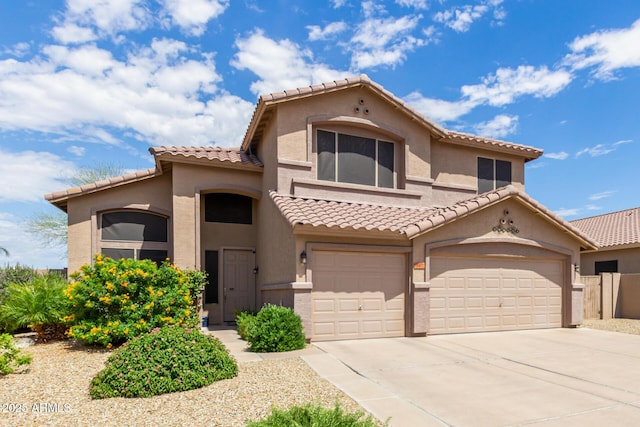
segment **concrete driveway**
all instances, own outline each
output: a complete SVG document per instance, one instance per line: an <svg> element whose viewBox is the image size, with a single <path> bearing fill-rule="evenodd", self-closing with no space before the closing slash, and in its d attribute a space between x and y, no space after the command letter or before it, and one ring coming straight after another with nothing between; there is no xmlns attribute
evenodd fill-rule
<svg viewBox="0 0 640 427"><path fill-rule="evenodd" d="M327 353L302 356L305 361L321 375L343 390L374 415L383 420L389 417L391 426L503 426L526 425L563 426L640 426L640 336L585 329L549 329L542 330L434 336L423 338L402 338L327 342L313 344Z"/></svg>

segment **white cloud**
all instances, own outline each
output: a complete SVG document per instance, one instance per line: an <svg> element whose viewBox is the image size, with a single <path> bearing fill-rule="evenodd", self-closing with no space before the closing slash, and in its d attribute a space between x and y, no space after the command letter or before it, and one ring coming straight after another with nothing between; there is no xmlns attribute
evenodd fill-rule
<svg viewBox="0 0 640 427"><path fill-rule="evenodd" d="M462 101L454 102L425 97L418 92L412 92L404 98L404 101L411 105L427 117L437 122L453 121L470 112L478 104L467 101Z"/></svg>
<svg viewBox="0 0 640 427"><path fill-rule="evenodd" d="M323 64L314 63L311 52L286 39L278 41L265 37L263 30L258 30L246 38L240 38L235 41L238 51L231 62L232 66L240 70L248 69L257 75L261 79L251 84L251 90L257 94L267 93L306 86L310 84L332 81L351 74L343 71L334 70Z"/></svg>
<svg viewBox="0 0 640 427"><path fill-rule="evenodd" d="M31 47L29 43L24 42L20 42L15 44L9 48L4 49L3 53L13 56L17 57L21 57L25 55L30 51Z"/></svg>
<svg viewBox="0 0 640 427"><path fill-rule="evenodd" d="M59 190L67 187L65 180L73 174L75 167L73 163L63 159L56 155L48 152L36 152L32 151L12 152L0 150L0 181L2 185L0 189L0 202L16 201L25 202L33 202L42 201L44 194Z"/></svg>
<svg viewBox="0 0 640 427"><path fill-rule="evenodd" d="M224 12L229 4L229 0L162 0L166 12L170 17L171 22L179 27L186 33L196 36L202 35L205 31L207 23L211 20L216 18Z"/></svg>
<svg viewBox="0 0 640 427"><path fill-rule="evenodd" d="M57 40L63 43L75 43L91 41L97 38L94 29L100 35L106 35L115 36L118 32L135 30L140 31L148 28L152 21L152 15L144 0L67 0L65 13L62 22L52 29L52 36Z"/></svg>
<svg viewBox="0 0 640 427"><path fill-rule="evenodd" d="M593 68L592 74L599 79L608 80L615 78L615 71L624 68L640 66L640 19L637 19L629 28L598 31L584 36L578 37L569 45L571 52L564 59L564 63L575 69Z"/></svg>
<svg viewBox="0 0 640 427"><path fill-rule="evenodd" d="M473 125L475 132L482 136L497 138L501 138L506 136L515 132L517 128L519 117L517 116L512 116L504 114L495 116L492 120Z"/></svg>
<svg viewBox="0 0 640 427"><path fill-rule="evenodd" d="M546 153L542 156L552 159L559 160L564 160L568 158L569 156L569 154L563 151L562 152L554 153Z"/></svg>
<svg viewBox="0 0 640 427"><path fill-rule="evenodd" d="M562 217L569 217L576 216L583 210L580 208L561 208L559 209L554 211L554 213Z"/></svg>
<svg viewBox="0 0 640 427"><path fill-rule="evenodd" d="M73 145L69 147L68 146L67 151L79 157L84 155L86 151L86 149L87 148L83 147Z"/></svg>
<svg viewBox="0 0 640 427"><path fill-rule="evenodd" d="M436 13L434 16L434 21L442 23L457 32L465 32L469 30L474 21L483 16L489 9L488 5L483 4L475 6L466 5L459 8L455 8L445 11Z"/></svg>
<svg viewBox="0 0 640 427"><path fill-rule="evenodd" d="M607 146L603 144L598 144L592 147L588 147L581 150L576 153L576 158L584 154L587 154L592 157L598 157L616 151L612 146Z"/></svg>
<svg viewBox="0 0 640 427"><path fill-rule="evenodd" d="M550 70L545 66L537 67L520 65L516 69L508 68L499 68L495 73L483 78L481 84L462 86L461 91L463 96L473 102L495 106L501 106L512 103L518 97L525 95L531 95L537 98L543 98L552 97L565 88L572 81L572 74L565 70Z"/></svg>
<svg viewBox="0 0 640 427"><path fill-rule="evenodd" d="M319 26L313 25L305 27L309 30L309 35L308 37L310 41L325 40L329 38L333 35L337 34L346 30L348 25L342 21L338 22L334 22L329 24L323 28Z"/></svg>
<svg viewBox="0 0 640 427"><path fill-rule="evenodd" d="M631 143L634 141L630 139L626 139L624 140L620 140L612 144L613 146L617 147L617 146L626 144Z"/></svg>
<svg viewBox="0 0 640 427"><path fill-rule="evenodd" d="M130 132L135 138L155 144L186 144L205 145L214 142L226 146L240 144L253 105L219 90L217 85L221 80L209 53L192 59L186 55L194 56L192 49L183 42L160 39L129 53L125 62L114 58L111 53L92 45L83 45L75 47L57 46L45 46L40 57L23 62L12 59L0 61L0 130L26 129L57 134L67 139L83 140L82 136L110 144L120 143L114 132ZM220 126L218 118L211 115L208 103L233 104L236 117L225 114L225 126ZM220 128L229 129L226 133L221 133Z"/></svg>
<svg viewBox="0 0 640 427"><path fill-rule="evenodd" d="M602 192L593 194L588 197L589 200L593 201L600 200L605 198L609 198L617 192L616 190L610 190Z"/></svg>
<svg viewBox="0 0 640 427"><path fill-rule="evenodd" d="M417 9L428 9L428 4L426 0L395 0L395 2L401 6L406 7L411 7Z"/></svg>
<svg viewBox="0 0 640 427"><path fill-rule="evenodd" d="M374 5L366 1L363 5L366 19L357 25L355 33L346 48L352 52L351 67L357 71L382 65L387 66L394 66L402 63L406 58L406 54L427 43L427 41L413 36L412 33L419 23L421 16L383 17L376 16L384 12L379 6Z"/></svg>
<svg viewBox="0 0 640 427"><path fill-rule="evenodd" d="M343 6L347 3L347 0L331 0L332 3L334 8L339 8Z"/></svg>
<svg viewBox="0 0 640 427"><path fill-rule="evenodd" d="M602 207L600 206L595 205L591 204L587 204L585 207L586 210L591 211L595 211L602 210Z"/></svg>
<svg viewBox="0 0 640 427"><path fill-rule="evenodd" d="M426 116L438 121L454 121L480 105L501 106L513 103L519 97L529 95L539 98L551 97L566 87L571 81L573 75L563 70L552 71L545 67L520 66L515 69L507 68L499 68L495 73L483 78L481 84L473 85L464 85L461 89L461 99L457 101L448 101L424 97L418 92L413 92L404 99ZM502 122L506 123L505 118L501 118Z"/></svg>

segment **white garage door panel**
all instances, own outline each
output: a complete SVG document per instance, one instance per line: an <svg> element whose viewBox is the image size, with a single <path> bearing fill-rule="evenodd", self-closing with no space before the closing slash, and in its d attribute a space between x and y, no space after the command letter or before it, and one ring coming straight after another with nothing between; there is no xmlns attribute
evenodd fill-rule
<svg viewBox="0 0 640 427"><path fill-rule="evenodd" d="M562 296L563 269L561 261L545 260L524 260L477 258L456 258L432 257L431 266L430 307L430 334L508 330L558 327L562 326Z"/></svg>
<svg viewBox="0 0 640 427"><path fill-rule="evenodd" d="M404 336L404 282L407 275L405 254L354 252L322 251L314 251L312 268L313 286L312 299L313 321L312 339L316 341L342 339Z"/></svg>

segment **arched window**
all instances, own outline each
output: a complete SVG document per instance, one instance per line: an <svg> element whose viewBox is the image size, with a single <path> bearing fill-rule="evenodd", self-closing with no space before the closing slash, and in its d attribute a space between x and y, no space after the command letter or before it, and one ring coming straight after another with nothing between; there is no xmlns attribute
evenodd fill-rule
<svg viewBox="0 0 640 427"><path fill-rule="evenodd" d="M126 258L143 259L149 259L159 264L168 257L168 221L166 217L152 213L140 211L126 210L128 211L115 211L105 212L100 215L100 252L104 255L114 259Z"/></svg>

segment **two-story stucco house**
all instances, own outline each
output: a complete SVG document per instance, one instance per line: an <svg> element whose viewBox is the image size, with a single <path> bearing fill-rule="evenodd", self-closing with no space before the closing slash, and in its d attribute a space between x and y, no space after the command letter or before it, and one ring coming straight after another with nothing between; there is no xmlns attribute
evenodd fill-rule
<svg viewBox="0 0 640 427"><path fill-rule="evenodd" d="M524 165L542 154L540 149L446 130L432 122L367 77L363 76L264 96L259 100L240 149L208 147L158 147L150 149L156 168L48 195L46 199L69 214L69 268L72 272L98 252L113 257L163 259L168 256L179 266L207 270L210 279L203 298L203 312L212 324L233 321L236 309L257 308L268 302L293 307L301 316L310 340L401 336L573 326L582 322L582 287L575 281L580 249L595 249L594 241L529 197L524 190Z"/></svg>

